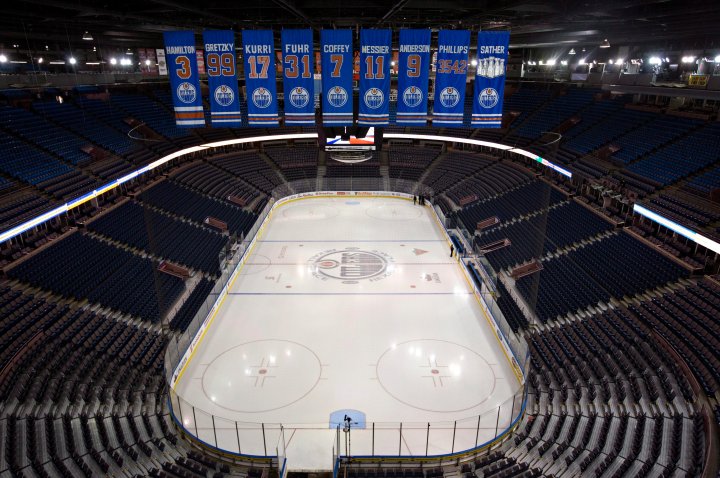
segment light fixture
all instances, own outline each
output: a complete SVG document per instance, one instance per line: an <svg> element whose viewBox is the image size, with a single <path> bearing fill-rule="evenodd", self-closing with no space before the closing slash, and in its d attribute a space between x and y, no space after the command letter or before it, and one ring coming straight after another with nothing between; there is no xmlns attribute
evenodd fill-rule
<svg viewBox="0 0 720 478"><path fill-rule="evenodd" d="M0 63L6 63L8 60L5 54L0 54Z"/></svg>
<svg viewBox="0 0 720 478"><path fill-rule="evenodd" d="M555 59L551 59L546 62L546 63L548 66L552 66L556 65L556 61Z"/></svg>
<svg viewBox="0 0 720 478"><path fill-rule="evenodd" d="M659 65L662 63L662 59L658 57L653 57L649 58L649 63L652 65Z"/></svg>
<svg viewBox="0 0 720 478"><path fill-rule="evenodd" d="M146 66L150 66L151 62L149 59L146 59L144 63Z"/></svg>
<svg viewBox="0 0 720 478"><path fill-rule="evenodd" d="M586 64L586 60L583 58L579 60L579 65L584 65Z"/></svg>
<svg viewBox="0 0 720 478"><path fill-rule="evenodd" d="M37 59L37 63L40 64L42 64L44 60L42 59L44 58L40 57Z"/></svg>
<svg viewBox="0 0 720 478"><path fill-rule="evenodd" d="M477 63L477 59L473 59L472 61L471 59L471 65L473 66L477 66L478 62Z"/></svg>
<svg viewBox="0 0 720 478"><path fill-rule="evenodd" d="M609 59L608 62L608 64L612 65L613 63L614 65L614 61L613 59Z"/></svg>
<svg viewBox="0 0 720 478"><path fill-rule="evenodd" d="M719 55L715 57L714 60L715 63L720 63L720 55Z"/></svg>
<svg viewBox="0 0 720 478"><path fill-rule="evenodd" d="M92 41L93 39L92 35L87 31L85 31L82 37L83 40L88 41Z"/></svg>
<svg viewBox="0 0 720 478"><path fill-rule="evenodd" d="M111 58L110 60L110 64L112 65L116 65L117 63L117 59L115 58Z"/></svg>
<svg viewBox="0 0 720 478"><path fill-rule="evenodd" d="M70 57L69 60L68 60L71 65L75 65L77 62L77 61L74 57Z"/></svg>
<svg viewBox="0 0 720 478"><path fill-rule="evenodd" d="M694 56L684 56L686 57L682 57L682 62L685 63L692 63L694 62L696 57Z"/></svg>
<svg viewBox="0 0 720 478"><path fill-rule="evenodd" d="M395 61L391 61L391 66L395 66L396 62Z"/></svg>
<svg viewBox="0 0 720 478"><path fill-rule="evenodd" d="M582 48L582 52L586 52L586 49L584 48Z"/></svg>
<svg viewBox="0 0 720 478"><path fill-rule="evenodd" d="M625 61L624 59L620 58L618 59L617 59L615 63L621 65L623 65Z"/></svg>
<svg viewBox="0 0 720 478"><path fill-rule="evenodd" d="M602 43L599 46L599 48L609 48L610 46L610 44L607 39L604 39Z"/></svg>
<svg viewBox="0 0 720 478"><path fill-rule="evenodd" d="M575 55L576 53L574 49L575 48L571 48L571 50L567 53L570 55Z"/></svg>
<svg viewBox="0 0 720 478"><path fill-rule="evenodd" d="M126 52L126 55L131 55L133 54L130 48L128 48Z"/></svg>
<svg viewBox="0 0 720 478"><path fill-rule="evenodd" d="M544 61L540 60L542 61L539 61L539 65L544 65Z"/></svg>
<svg viewBox="0 0 720 478"><path fill-rule="evenodd" d="M568 65L568 61L566 60L562 60L561 63L562 66L566 66Z"/></svg>
<svg viewBox="0 0 720 478"><path fill-rule="evenodd" d="M49 50L49 46L47 45L45 45L45 50L48 51Z"/></svg>

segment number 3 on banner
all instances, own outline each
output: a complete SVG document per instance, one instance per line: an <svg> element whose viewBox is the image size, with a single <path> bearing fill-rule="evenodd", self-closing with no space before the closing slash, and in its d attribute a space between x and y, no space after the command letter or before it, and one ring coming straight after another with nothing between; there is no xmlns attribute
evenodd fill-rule
<svg viewBox="0 0 720 478"><path fill-rule="evenodd" d="M259 55L257 56L249 56L248 61L250 68L250 72L248 77L252 79L268 79L268 71L270 63L270 57L266 55ZM260 72L256 71L259 64L260 66Z"/></svg>
<svg viewBox="0 0 720 478"><path fill-rule="evenodd" d="M187 56L178 56L175 60L176 65L178 65L178 69L176 70L177 76L181 79L186 79L190 78L191 74L190 61Z"/></svg>
<svg viewBox="0 0 720 478"><path fill-rule="evenodd" d="M207 56L207 72L208 76L216 77L217 76L235 76L235 66L232 54L228 53L219 54L217 53L209 53Z"/></svg>

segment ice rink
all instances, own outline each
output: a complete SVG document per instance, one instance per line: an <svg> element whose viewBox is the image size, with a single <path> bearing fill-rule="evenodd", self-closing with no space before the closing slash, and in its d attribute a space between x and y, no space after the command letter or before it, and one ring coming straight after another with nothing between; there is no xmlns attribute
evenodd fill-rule
<svg viewBox="0 0 720 478"><path fill-rule="evenodd" d="M183 420L189 431L197 424L205 441L230 449L259 454L276 452L278 424L283 424L290 470L330 470L336 433L329 420L333 412L353 409L352 454L369 454L416 454L435 453L449 452L455 419L468 426L456 434L455 451L467 449L492 437L497 424L494 410L513 396L519 384L456 259L450 257L449 243L432 210L401 198L331 197L298 199L275 208L221 308L174 389L184 401ZM215 432L208 428L210 418L199 410L215 415ZM262 442L260 423L266 424L266 446ZM398 434L399 421L404 423L404 436ZM195 418L189 414L189 405L196 407ZM370 430L375 422L374 443ZM427 422L432 430L427 441Z"/></svg>

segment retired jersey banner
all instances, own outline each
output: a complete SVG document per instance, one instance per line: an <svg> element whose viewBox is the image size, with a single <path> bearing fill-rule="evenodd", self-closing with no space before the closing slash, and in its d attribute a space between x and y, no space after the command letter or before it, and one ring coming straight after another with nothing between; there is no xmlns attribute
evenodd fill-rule
<svg viewBox="0 0 720 478"><path fill-rule="evenodd" d="M402 29L400 32L398 73L397 124L406 126L423 125L427 123L428 83L430 64L430 53L431 31L427 29L418 30L410 29Z"/></svg>
<svg viewBox="0 0 720 478"><path fill-rule="evenodd" d="M274 42L272 30L242 30L244 66L248 112L248 125L253 126L278 126L279 121L276 88L276 76Z"/></svg>
<svg viewBox="0 0 720 478"><path fill-rule="evenodd" d="M218 127L241 127L241 116L237 77L236 72L235 36L233 31L203 31L203 39L206 56L205 62L209 89L209 98L211 113L211 125Z"/></svg>
<svg viewBox="0 0 720 478"><path fill-rule="evenodd" d="M505 75L509 44L509 31L492 31L490 32L482 32L478 33L477 66L474 88L472 119L471 124L476 127L493 128L500 128L502 124L503 99L505 82Z"/></svg>
<svg viewBox="0 0 720 478"><path fill-rule="evenodd" d="M385 126L389 124L390 71L391 53L391 31L387 29L362 29L360 33L360 64L359 87L359 105L358 124L370 126Z"/></svg>
<svg viewBox="0 0 720 478"><path fill-rule="evenodd" d="M464 102L468 64L468 56L470 40L470 32L466 30L440 30L438 36L438 50L436 72L433 119L433 126L450 127L460 127L463 123Z"/></svg>
<svg viewBox="0 0 720 478"><path fill-rule="evenodd" d="M335 126L347 126L353 124L353 63L352 30L348 29L334 30L323 29L321 33L321 58L322 80L322 106L323 124Z"/></svg>
<svg viewBox="0 0 720 478"><path fill-rule="evenodd" d="M194 32L190 31L178 31L174 32L164 32L164 38L166 58L171 88L175 115L176 125L182 127L194 127L205 126L204 113L197 66Z"/></svg>
<svg viewBox="0 0 720 478"><path fill-rule="evenodd" d="M314 71L313 33L311 29L294 30L290 29L283 29L281 33L282 45L282 58L284 97L285 125L315 125L314 89L313 75Z"/></svg>

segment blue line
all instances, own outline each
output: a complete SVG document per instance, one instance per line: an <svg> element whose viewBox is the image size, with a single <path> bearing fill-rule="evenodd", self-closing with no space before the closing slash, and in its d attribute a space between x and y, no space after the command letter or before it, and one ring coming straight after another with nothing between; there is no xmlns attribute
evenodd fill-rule
<svg viewBox="0 0 720 478"><path fill-rule="evenodd" d="M427 242L447 242L443 239L441 240L260 240L255 242L268 243L295 243L297 242L302 243L306 242L317 243L331 243L335 242L348 243L378 243L389 242L396 243Z"/></svg>
<svg viewBox="0 0 720 478"><path fill-rule="evenodd" d="M392 292L370 292L366 293L354 292L309 292L305 293L301 292L234 292L229 292L228 295L244 296L245 295L285 295L289 296L296 295L327 295L331 296L336 295L351 295L355 296L360 295L474 295L473 291L467 291L460 294L453 292Z"/></svg>

